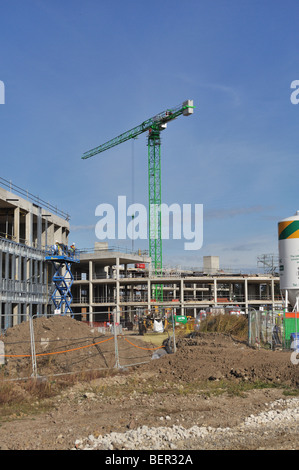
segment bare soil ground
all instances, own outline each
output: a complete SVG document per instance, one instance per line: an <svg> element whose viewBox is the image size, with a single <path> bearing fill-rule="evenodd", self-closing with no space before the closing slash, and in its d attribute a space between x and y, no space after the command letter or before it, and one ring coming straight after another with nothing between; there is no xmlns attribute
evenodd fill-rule
<svg viewBox="0 0 299 470"><path fill-rule="evenodd" d="M187 429L194 425L227 428L232 428L243 422L246 417L260 413L274 400L286 398L285 392L296 394L299 390L299 366L291 363L290 352L252 349L232 336L214 333L202 333L194 337L179 338L177 342L177 352L152 360L154 344L150 344L135 332L129 332L117 340L121 368L115 368L115 346L112 336L101 335L84 324L67 317L56 317L48 319L40 318L35 321L34 330L37 359L37 371L40 376L48 376L45 385L51 391L66 374L98 369L103 376L86 381L80 375L76 382L54 395L50 393L47 398L33 397L24 386L25 380L12 381L11 379L30 377L32 371L29 326L26 322L8 330L5 336L0 338L5 344L6 363L2 368L2 384L10 384L15 396L23 395L24 400L29 399L29 406L15 406L2 400L1 407L7 413L0 413L0 450L65 450L74 449L76 440L91 435L104 435L113 431L122 432L144 425L151 427L181 425ZM299 449L298 423L294 423L293 427L287 431L259 432L246 439L206 444L208 449ZM203 449L201 442L180 443L183 449Z"/></svg>

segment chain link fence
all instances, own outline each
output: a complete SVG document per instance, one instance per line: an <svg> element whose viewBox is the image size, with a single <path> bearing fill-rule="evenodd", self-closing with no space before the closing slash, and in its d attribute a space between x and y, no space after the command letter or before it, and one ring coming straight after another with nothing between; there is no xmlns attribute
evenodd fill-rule
<svg viewBox="0 0 299 470"><path fill-rule="evenodd" d="M160 357L166 350L162 344L163 340L175 335L170 327L159 332L149 330L150 336L145 340L141 339L140 322L120 321L120 312L106 312L108 321L101 322L82 320L82 314L75 314L71 317L56 314L50 315L39 315L29 316L28 320L6 329L0 337L0 379L14 380L55 376L70 374L80 374L99 371L105 372L117 369L124 369L149 362L153 359ZM14 325L14 317L9 324Z"/></svg>
<svg viewBox="0 0 299 470"><path fill-rule="evenodd" d="M7 329L0 337L0 379L9 380L16 380L56 376L62 376L68 374L84 374L90 372L106 372L135 366L147 363L168 353L175 353L177 341L180 335L186 335L200 330L200 322L191 317L183 319L175 315L173 310L168 312L167 320L160 318L154 319L150 326L141 310L132 320L124 320L123 312L105 312L109 321L89 321L88 313L82 322L82 313L73 315L73 317L60 315L41 315L29 316L27 320ZM292 334L286 330L285 315L283 311L263 311L249 308L248 315L248 345L259 348L278 349L293 349ZM12 318L10 324L14 325L15 318Z"/></svg>

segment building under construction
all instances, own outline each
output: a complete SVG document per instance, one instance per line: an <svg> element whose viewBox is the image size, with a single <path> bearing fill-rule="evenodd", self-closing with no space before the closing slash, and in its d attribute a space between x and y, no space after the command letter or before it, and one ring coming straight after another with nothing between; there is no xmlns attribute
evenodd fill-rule
<svg viewBox="0 0 299 470"><path fill-rule="evenodd" d="M131 322L135 316L151 313L159 315L172 310L177 314L194 317L202 310L221 309L241 310L247 313L248 309L264 307L271 310L281 306L281 300L278 275L274 273L258 274L253 275L225 272L219 268L219 257L204 257L203 269L196 270L165 269L158 274L147 252L132 252L110 247L105 243L96 243L93 249L80 252L76 263L68 268L72 277L71 297L66 301L73 307L65 310L68 314L73 313L76 319L92 322L107 322L115 313L118 321ZM67 247L70 228L68 214L0 177L0 238L1 280L0 323L1 331L28 319L28 315L46 315L63 312L57 305L55 298L55 257L49 256L49 248L58 243ZM157 298L157 285L162 296Z"/></svg>
<svg viewBox="0 0 299 470"><path fill-rule="evenodd" d="M51 296L53 291L52 278L53 274L51 266L45 259L46 247L57 241L67 245L69 232L69 215L25 190L0 177L0 238L1 294L0 308L1 331L27 319L29 314L34 315L43 315L52 312Z"/></svg>
<svg viewBox="0 0 299 470"><path fill-rule="evenodd" d="M116 312L118 320L124 323L132 322L134 317L141 314L159 316L171 311L178 315L188 316L194 318L202 311L216 311L220 313L233 312L241 312L248 313L249 309L258 309L273 310L282 307L278 276L266 273L262 274L246 274L226 272L219 268L219 258L214 256L204 257L203 267L199 270L164 269L158 278L151 264L151 260L146 254L138 253L127 253L111 248L102 243L96 243L93 250L80 254L80 263L74 266L73 301L72 308L77 316L82 313L81 319L92 322L106 322L112 318L112 313ZM155 296L157 284L162 285L163 295L163 300L159 300Z"/></svg>

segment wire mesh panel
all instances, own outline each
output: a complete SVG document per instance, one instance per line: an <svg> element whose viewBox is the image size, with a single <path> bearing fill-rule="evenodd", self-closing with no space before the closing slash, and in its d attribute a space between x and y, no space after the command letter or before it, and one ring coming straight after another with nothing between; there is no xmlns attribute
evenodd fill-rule
<svg viewBox="0 0 299 470"><path fill-rule="evenodd" d="M98 326L97 323L78 321L82 315L75 316L53 314L48 316L30 316L28 320L7 329L0 337L0 343L2 347L0 351L1 359L0 379L11 380L44 377L71 374L82 374L92 371L110 371L116 368L126 367L151 361L153 352L162 346L151 344L145 344L139 336L138 330L130 330L118 323L111 322L108 326Z"/></svg>
<svg viewBox="0 0 299 470"><path fill-rule="evenodd" d="M257 347L265 347L273 349L278 348L284 348L286 347L284 339L284 332L283 311L269 311L250 309L248 316L248 327L249 331L248 340L249 345Z"/></svg>

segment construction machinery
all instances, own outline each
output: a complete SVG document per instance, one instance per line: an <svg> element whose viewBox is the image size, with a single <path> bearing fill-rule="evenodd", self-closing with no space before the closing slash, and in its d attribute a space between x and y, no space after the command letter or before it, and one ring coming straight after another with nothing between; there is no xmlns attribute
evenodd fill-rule
<svg viewBox="0 0 299 470"><path fill-rule="evenodd" d="M73 297L72 298L71 288L73 283L72 264L75 263L79 263L80 258L78 252L69 249L66 245L60 244L56 244L53 246L48 246L46 249L46 255L45 259L51 263L54 271L53 280L55 288L51 296L54 306L54 313L63 315L70 314L73 319L73 314L71 304Z"/></svg>
<svg viewBox="0 0 299 470"><path fill-rule="evenodd" d="M193 100L186 100L181 104L161 112L153 117L148 119L137 126L110 140L84 153L81 159L87 159L107 150L113 147L136 137L144 132L148 132L148 179L149 201L149 227L148 231L149 237L149 255L152 260L155 276L159 277L162 273L162 251L161 216L161 143L160 132L167 128L167 123L172 121L181 115L186 116L193 114L194 107ZM155 284L155 300L159 301L163 300L163 289L161 284Z"/></svg>

